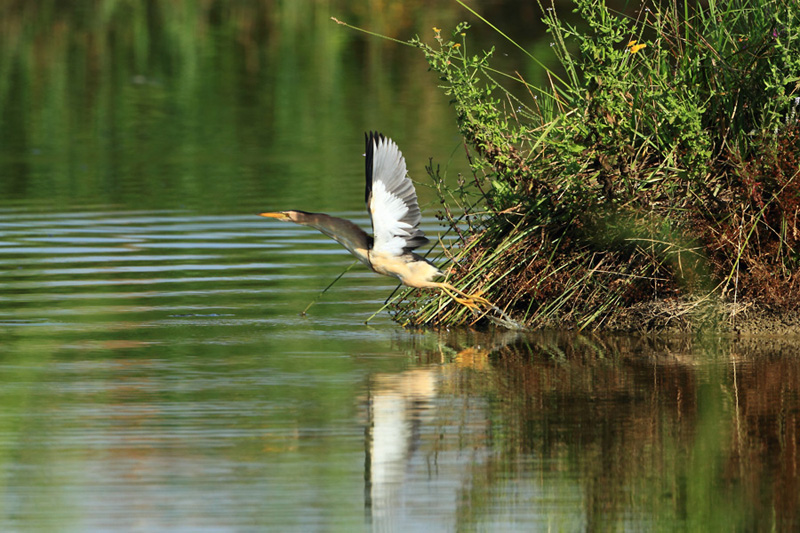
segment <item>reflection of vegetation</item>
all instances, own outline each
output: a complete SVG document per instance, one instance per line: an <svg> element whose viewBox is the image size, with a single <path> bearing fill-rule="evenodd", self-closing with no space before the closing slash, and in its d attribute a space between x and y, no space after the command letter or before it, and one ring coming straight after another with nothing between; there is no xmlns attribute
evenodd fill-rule
<svg viewBox="0 0 800 533"><path fill-rule="evenodd" d="M455 192L443 188L442 201L451 205L442 212L460 238L453 251L453 279L468 292L481 290L532 326L563 325L593 327L618 321L624 309L677 298L705 302L718 297L735 306L743 299L777 309L798 309L800 258L800 121L800 55L800 17L794 1L757 2L745 0L682 8L669 2L639 11L634 19L612 12L602 0L576 0L585 27L579 29L560 18L552 7L544 12L552 47L563 66L563 75L551 73L546 88L526 83L517 72L509 75L489 67L490 52L473 52L463 23L452 30L433 30L437 45L413 39L454 100L460 131L474 151L474 179L463 181ZM403 322L454 324L470 319L469 313L437 297L406 308L398 314ZM697 304L669 317L681 321L706 307ZM668 310L659 306L650 316ZM466 211L466 218L451 216ZM517 97L521 86L527 94Z"/></svg>
<svg viewBox="0 0 800 533"><path fill-rule="evenodd" d="M797 390L800 352L795 347L738 341L699 341L672 339L593 338L542 334L499 349L489 356L492 364L481 372L453 372L442 388L445 393L473 395L480 388L489 402L494 460L479 467L464 512L478 520L485 513L490 513L495 496L502 500L506 491L519 491L519 479L542 480L542 502L530 502L558 522L560 514L559 499L571 496L551 493L562 482L574 479L581 487L586 530L614 530L621 524L658 524L664 529L763 530L791 530L800 515L797 487L800 474L795 467L800 428L800 397ZM491 345L491 340L479 339L482 345ZM556 507L548 512L547 501Z"/></svg>
<svg viewBox="0 0 800 533"><path fill-rule="evenodd" d="M360 173L358 153L365 128L384 128L400 139L414 137L425 150L418 160L429 157L431 145L452 147L446 103L423 78L408 71L425 71L417 56L407 54L384 61L393 48L359 41L359 35L342 33L328 18L333 14L357 20L391 34L412 35L420 31L424 15L436 14L443 23L452 20L457 7L445 2L429 11L421 1L372 3L296 1L292 2L123 2L107 0L86 0L78 2L6 2L0 10L0 173L0 194L4 199L49 200L74 204L115 203L135 207L181 207L195 204L240 210L278 195L287 203L302 195L311 204L341 210L361 207L358 179L342 188L341 175ZM352 155L330 139L352 138ZM397 113L398 102L416 102L406 113ZM298 175L309 177L300 184L291 178Z"/></svg>
<svg viewBox="0 0 800 533"><path fill-rule="evenodd" d="M2 412L0 419L0 467L5 475L0 488L0 519L5 525L10 518L19 521L34 515L36 509L49 508L63 512L69 509L68 498L63 494L48 490L55 476L52 470L40 467L42 463L56 458L59 451L53 443L39 438L53 429L47 415L58 408L47 401L41 387L42 377L53 363L53 356L57 349L57 344L47 340L33 343L10 328L0 327L3 342L0 346L0 408ZM27 489L24 497L20 497L13 489L18 486L23 486Z"/></svg>

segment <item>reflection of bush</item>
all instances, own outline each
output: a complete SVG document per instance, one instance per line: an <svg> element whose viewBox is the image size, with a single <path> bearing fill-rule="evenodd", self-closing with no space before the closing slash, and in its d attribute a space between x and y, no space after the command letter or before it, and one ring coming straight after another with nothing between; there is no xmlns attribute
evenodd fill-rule
<svg viewBox="0 0 800 533"><path fill-rule="evenodd" d="M668 479L685 457L697 423L697 377L691 366L675 362L673 353L689 353L687 344L676 343L667 347L637 346L625 339L602 344L551 343L521 352L518 348L508 348L496 362L498 384L505 402L501 403L501 415L511 429L503 444L506 457L514 461L521 453L568 461L577 472L584 486L586 521L602 529L603 524L613 523L632 509L641 512L653 497L650 490L663 491L664 486L652 487L651 482L656 479ZM661 357L641 357L649 352Z"/></svg>
<svg viewBox="0 0 800 533"><path fill-rule="evenodd" d="M800 469L798 451L800 444L800 369L798 359L800 350L796 347L784 348L768 352L761 348L740 350L741 358L727 378L731 381L726 391L730 394L727 407L731 415L731 437L723 475L728 481L741 483L749 504L759 513L775 514L775 531L795 530L800 522Z"/></svg>
<svg viewBox="0 0 800 533"><path fill-rule="evenodd" d="M395 2L386 10L354 10L352 1L238 2L118 2L110 0L81 0L74 2L4 2L0 10L0 139L4 148L0 158L0 195L5 199L48 200L62 205L115 204L143 208L202 207L252 213L257 199L280 198L289 204L299 196L325 210L362 209L363 178L357 179L360 146L365 124L390 129L394 137L418 140L419 145L403 143L410 161L424 161L431 155L430 146L451 145L453 125L445 119L449 111L435 86L410 73L425 70L419 56L396 53L395 47L364 43L360 34L344 32L328 18L333 13L360 23L412 36L417 30L408 26L422 24L424 12L412 10L413 2ZM457 7L442 1L436 11L445 23L456 15ZM352 139L352 153L330 139ZM407 113L397 114L398 102L414 101ZM397 5L406 10L396 21L384 18L397 10ZM301 183L286 178L293 173L309 177ZM342 176L354 175L350 187L342 187ZM422 175L421 162L413 176Z"/></svg>
<svg viewBox="0 0 800 533"><path fill-rule="evenodd" d="M495 452L487 474L475 478L496 479L501 472L516 471L515 477L572 478L583 488L584 513L589 529L605 530L630 520L710 530L763 529L789 530L798 517L798 473L796 464L800 425L799 348L788 345L763 346L737 341L666 340L543 335L499 349L489 356L491 364L481 378L487 399ZM478 486L478 493L500 489ZM464 383L451 383L454 394Z"/></svg>

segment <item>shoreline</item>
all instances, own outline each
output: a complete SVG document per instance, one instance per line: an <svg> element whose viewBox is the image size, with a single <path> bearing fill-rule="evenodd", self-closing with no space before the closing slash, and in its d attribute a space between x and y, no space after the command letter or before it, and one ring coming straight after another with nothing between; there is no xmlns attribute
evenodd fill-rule
<svg viewBox="0 0 800 533"><path fill-rule="evenodd" d="M769 309L755 302L712 302L682 298L639 303L620 311L597 329L618 332L659 333L688 333L708 331L739 336L763 336L800 337L800 309L780 310Z"/></svg>

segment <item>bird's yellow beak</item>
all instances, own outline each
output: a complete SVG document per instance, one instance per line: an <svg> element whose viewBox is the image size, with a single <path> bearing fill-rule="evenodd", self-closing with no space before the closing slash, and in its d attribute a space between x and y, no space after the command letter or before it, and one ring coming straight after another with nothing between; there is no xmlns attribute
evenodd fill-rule
<svg viewBox="0 0 800 533"><path fill-rule="evenodd" d="M283 221L291 221L290 217L286 213L282 212L266 212L264 213L259 213L259 216L274 218Z"/></svg>

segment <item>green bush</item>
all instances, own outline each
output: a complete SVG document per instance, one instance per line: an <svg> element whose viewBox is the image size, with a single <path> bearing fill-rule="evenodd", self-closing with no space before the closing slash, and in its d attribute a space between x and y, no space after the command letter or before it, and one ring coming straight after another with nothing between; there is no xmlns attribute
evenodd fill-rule
<svg viewBox="0 0 800 533"><path fill-rule="evenodd" d="M596 327L621 325L631 309L676 299L694 303L663 319L683 321L708 309L700 302L720 304L755 303L771 309L797 308L800 303L800 177L797 170L800 159L800 35L800 11L793 0L709 2L707 7L678 11L675 2L640 11L636 19L610 11L602 0L576 0L576 10L584 24L565 24L551 6L542 10L562 74L548 71L549 87L537 87L490 68L491 51L468 55L465 22L446 38L434 27L434 47L417 38L410 42L421 50L452 100L461 132L471 149L473 176L461 179L456 191L444 187L433 164L430 170L447 207L442 215L459 236L449 250L451 281L467 291L478 291L528 326ZM396 309L397 318L407 324L451 324L482 319L445 298L426 296ZM650 319L664 313L655 306Z"/></svg>

